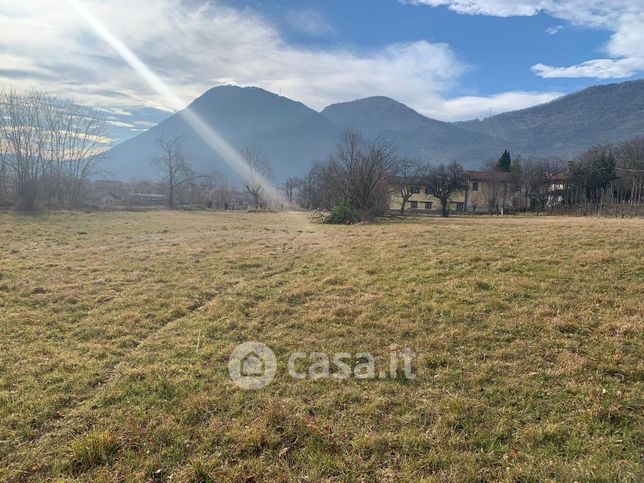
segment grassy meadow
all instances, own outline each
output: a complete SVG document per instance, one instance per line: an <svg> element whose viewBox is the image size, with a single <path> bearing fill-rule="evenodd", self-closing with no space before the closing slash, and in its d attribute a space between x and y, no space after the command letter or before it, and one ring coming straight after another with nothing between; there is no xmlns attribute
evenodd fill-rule
<svg viewBox="0 0 644 483"><path fill-rule="evenodd" d="M302 213L117 212L113 213L59 213L31 216L0 213L0 481L535 481L552 480L637 481L642 477L643 407L644 221L553 217L414 218L353 226L320 225ZM284 371L291 352L368 352L384 357L393 343L419 353L413 365L416 379L292 380ZM276 351L279 367L274 383L256 391L242 391L228 378L228 356L238 343L260 340Z"/></svg>

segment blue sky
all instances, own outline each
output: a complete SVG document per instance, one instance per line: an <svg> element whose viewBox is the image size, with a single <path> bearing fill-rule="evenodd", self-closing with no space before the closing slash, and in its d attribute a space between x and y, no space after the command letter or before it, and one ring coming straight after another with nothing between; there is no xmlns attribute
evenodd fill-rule
<svg viewBox="0 0 644 483"><path fill-rule="evenodd" d="M274 1L244 0L229 3L247 6L257 10L281 25L286 38L291 42L315 48L324 48L341 46L351 48L380 48L394 43L424 40L449 44L459 58L467 64L469 69L454 86L453 95L487 95L514 90L570 92L599 83L615 81L592 78L571 78L542 79L533 73L530 68L537 63L548 63L554 65L573 65L601 55L602 49L611 37L609 30L578 26L544 13L528 17L502 17L458 14L444 6L432 8L415 6L387 0L278 0ZM315 12L328 27L313 35L294 26L288 14L293 11ZM636 78L636 74L621 79Z"/></svg>
<svg viewBox="0 0 644 483"><path fill-rule="evenodd" d="M329 104L375 95L391 96L430 117L450 121L477 118L541 103L588 86L639 78L644 74L644 0L137 0L60 0L53 9L51 0L0 0L0 86L7 88L46 88L108 111L118 141L148 128L174 106L148 84L71 6L74 1L81 4L170 88L185 105L212 86L228 84L260 86L320 110Z"/></svg>

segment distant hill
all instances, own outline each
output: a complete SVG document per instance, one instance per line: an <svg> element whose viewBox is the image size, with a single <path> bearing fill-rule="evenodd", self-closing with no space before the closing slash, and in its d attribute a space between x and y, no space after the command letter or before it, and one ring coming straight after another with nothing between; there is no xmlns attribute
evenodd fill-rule
<svg viewBox="0 0 644 483"><path fill-rule="evenodd" d="M236 148L257 147L269 157L276 179L281 180L289 176L303 173L312 160L325 158L340 136L340 130L317 112L302 104L257 88L242 88L230 86L212 88L193 102L188 107ZM233 176L226 163L215 154L212 150L190 126L181 114L177 113L150 130L113 148L106 169L115 177L123 179L155 176L152 160L157 154L156 140L163 134L183 136L182 144L185 152L190 156L193 165L200 171L217 171Z"/></svg>
<svg viewBox="0 0 644 483"><path fill-rule="evenodd" d="M644 79L622 83L591 87L544 104L530 108L496 115L480 121L471 121L455 123L460 127L474 133L492 136L506 140L507 147L514 151L533 156L555 156L570 159L594 144L616 142L638 135L644 134Z"/></svg>
<svg viewBox="0 0 644 483"><path fill-rule="evenodd" d="M399 102L386 97L371 97L356 101L331 105L322 111L322 115L340 128L353 127L359 129L367 139L379 137L392 143L400 155L429 160L448 161L455 159L470 167L476 167L486 155L496 156L505 149L506 142L489 134L470 131L452 123L444 122L428 118Z"/></svg>
<svg viewBox="0 0 644 483"><path fill-rule="evenodd" d="M213 88L194 101L189 107L233 146L239 149L252 146L261 149L270 158L277 181L304 174L313 160L324 159L332 153L343 129L347 127L357 128L368 138L380 137L391 141L401 155L437 162L455 159L470 168L477 168L486 160L498 158L506 147L515 155L569 159L595 144L618 141L644 133L644 80L588 88L532 108L496 115L483 120L451 123L431 119L390 98L374 97L329 106L319 113L302 104L257 88L244 88L229 86ZM113 177L124 179L135 177L149 178L156 176L151 163L156 153L155 141L163 133L184 136L183 145L196 168L202 171L217 171L232 174L225 164L190 127L181 114L177 113L150 130L113 148L107 170Z"/></svg>

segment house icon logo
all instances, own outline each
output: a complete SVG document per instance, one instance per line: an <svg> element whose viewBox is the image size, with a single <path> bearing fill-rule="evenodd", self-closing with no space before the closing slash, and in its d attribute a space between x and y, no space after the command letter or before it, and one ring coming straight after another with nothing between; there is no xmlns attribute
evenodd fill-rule
<svg viewBox="0 0 644 483"><path fill-rule="evenodd" d="M265 345L259 342L247 342L237 346L232 353L229 359L228 369L232 381L239 387L243 389L259 389L264 387L272 381L275 376L277 368L277 363L275 355L271 349Z"/></svg>

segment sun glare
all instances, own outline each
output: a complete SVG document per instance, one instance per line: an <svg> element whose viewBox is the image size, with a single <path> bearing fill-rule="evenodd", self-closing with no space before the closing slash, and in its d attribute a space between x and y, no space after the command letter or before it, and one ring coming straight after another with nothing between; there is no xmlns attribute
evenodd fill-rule
<svg viewBox="0 0 644 483"><path fill-rule="evenodd" d="M128 63L148 85L164 99L168 106L181 114L194 130L208 145L218 155L239 175L245 180L258 179L258 173L252 173L248 164L242 155L234 148L218 133L189 108L186 108L184 103L161 78L154 73L142 60L101 22L78 0L66 0L69 5L84 19L98 37L102 39L112 47L124 61ZM263 185L265 194L272 203L279 205L289 205L281 194L269 180L260 177Z"/></svg>

